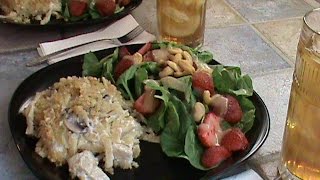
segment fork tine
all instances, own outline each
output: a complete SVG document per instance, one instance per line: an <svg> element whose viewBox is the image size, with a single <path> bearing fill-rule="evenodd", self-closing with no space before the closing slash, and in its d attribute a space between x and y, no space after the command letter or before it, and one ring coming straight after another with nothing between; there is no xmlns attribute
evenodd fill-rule
<svg viewBox="0 0 320 180"><path fill-rule="evenodd" d="M144 30L139 24L137 27L124 36L117 39L122 43L126 43L130 41L142 33Z"/></svg>

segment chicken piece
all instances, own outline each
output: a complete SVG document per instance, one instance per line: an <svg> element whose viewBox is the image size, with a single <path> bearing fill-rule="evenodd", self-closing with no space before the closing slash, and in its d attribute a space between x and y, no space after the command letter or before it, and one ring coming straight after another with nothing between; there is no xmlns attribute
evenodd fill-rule
<svg viewBox="0 0 320 180"><path fill-rule="evenodd" d="M68 160L69 170L71 174L73 177L77 177L81 180L110 180L110 178L103 172L101 168L98 167L98 159L94 157L93 153L89 151L84 151L80 153L78 153L73 156Z"/></svg>

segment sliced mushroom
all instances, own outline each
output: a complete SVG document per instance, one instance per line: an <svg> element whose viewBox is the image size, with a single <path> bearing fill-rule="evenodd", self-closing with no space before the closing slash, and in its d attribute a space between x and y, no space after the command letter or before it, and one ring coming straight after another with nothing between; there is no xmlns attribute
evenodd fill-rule
<svg viewBox="0 0 320 180"><path fill-rule="evenodd" d="M78 122L80 121L78 117L74 115L69 115L68 117L67 115L65 119L64 117L64 123L67 128L71 131L78 134L82 133L86 133L87 131L87 125L83 122Z"/></svg>

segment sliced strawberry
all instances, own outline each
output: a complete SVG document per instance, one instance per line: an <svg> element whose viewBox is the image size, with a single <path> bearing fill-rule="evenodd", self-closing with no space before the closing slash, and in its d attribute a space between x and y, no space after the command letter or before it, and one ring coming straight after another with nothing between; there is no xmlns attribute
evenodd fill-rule
<svg viewBox="0 0 320 180"><path fill-rule="evenodd" d="M122 73L123 73L133 65L135 63L131 60L127 59L122 59L116 66L114 72L116 80L117 79L119 78Z"/></svg>
<svg viewBox="0 0 320 180"><path fill-rule="evenodd" d="M207 114L204 121L199 125L198 130L198 137L203 146L207 147L211 147L217 144L218 142L218 138L217 134L221 131L220 124L220 117L216 116L213 112Z"/></svg>
<svg viewBox="0 0 320 180"><path fill-rule="evenodd" d="M149 42L147 43L138 50L138 52L142 55L146 54L146 53L152 49L152 44Z"/></svg>
<svg viewBox="0 0 320 180"><path fill-rule="evenodd" d="M135 101L134 106L134 108L139 112L144 115L146 115L154 113L159 106L160 102L159 100L154 97L155 93L155 90L147 90Z"/></svg>
<svg viewBox="0 0 320 180"><path fill-rule="evenodd" d="M231 156L231 154L225 147L221 146L213 146L207 149L206 149L202 156L201 161L203 166L207 168L213 167L216 166Z"/></svg>
<svg viewBox="0 0 320 180"><path fill-rule="evenodd" d="M215 129L213 125L204 123L201 123L198 127L198 137L201 143L204 147L211 147L215 145L217 141L216 136Z"/></svg>
<svg viewBox="0 0 320 180"><path fill-rule="evenodd" d="M202 94L204 90L209 90L211 94L214 94L214 85L213 80L209 73L208 73L204 71L197 71L193 74L192 79L192 84L193 88L197 90Z"/></svg>
<svg viewBox="0 0 320 180"><path fill-rule="evenodd" d="M70 14L73 16L79 16L83 15L86 11L88 6L88 3L84 1L76 0L72 0L69 2L69 6Z"/></svg>
<svg viewBox="0 0 320 180"><path fill-rule="evenodd" d="M121 60L124 56L131 55L131 54L127 48L126 46L123 46L119 48L119 57Z"/></svg>
<svg viewBox="0 0 320 180"><path fill-rule="evenodd" d="M116 4L114 0L97 0L96 3L96 7L99 13L103 16L108 16L113 15L116 9Z"/></svg>
<svg viewBox="0 0 320 180"><path fill-rule="evenodd" d="M245 150L248 146L249 143L248 142L247 138L246 138L244 133L238 128L233 128L227 132L223 137L221 143L221 145L225 147L227 149L232 152L235 151Z"/></svg>
<svg viewBox="0 0 320 180"><path fill-rule="evenodd" d="M226 97L228 100L228 104L227 111L224 117L225 120L231 123L236 123L240 121L241 121L243 114L242 110L238 101L236 98L230 95L226 95Z"/></svg>
<svg viewBox="0 0 320 180"><path fill-rule="evenodd" d="M144 61L154 61L154 57L152 51L148 51L145 55L144 53L143 60Z"/></svg>

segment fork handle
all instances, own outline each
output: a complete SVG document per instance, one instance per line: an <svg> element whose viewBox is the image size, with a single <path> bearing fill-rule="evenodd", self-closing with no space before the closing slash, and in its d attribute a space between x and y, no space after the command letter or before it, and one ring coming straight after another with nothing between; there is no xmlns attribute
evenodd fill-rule
<svg viewBox="0 0 320 180"><path fill-rule="evenodd" d="M28 67L39 65L46 62L49 59L56 56L64 53L68 51L79 47L82 46L92 43L100 41L109 40L113 40L111 39L100 39L102 40L98 40L92 41L78 45L74 46L64 49L57 51L47 55L38 57L28 62L26 65Z"/></svg>

